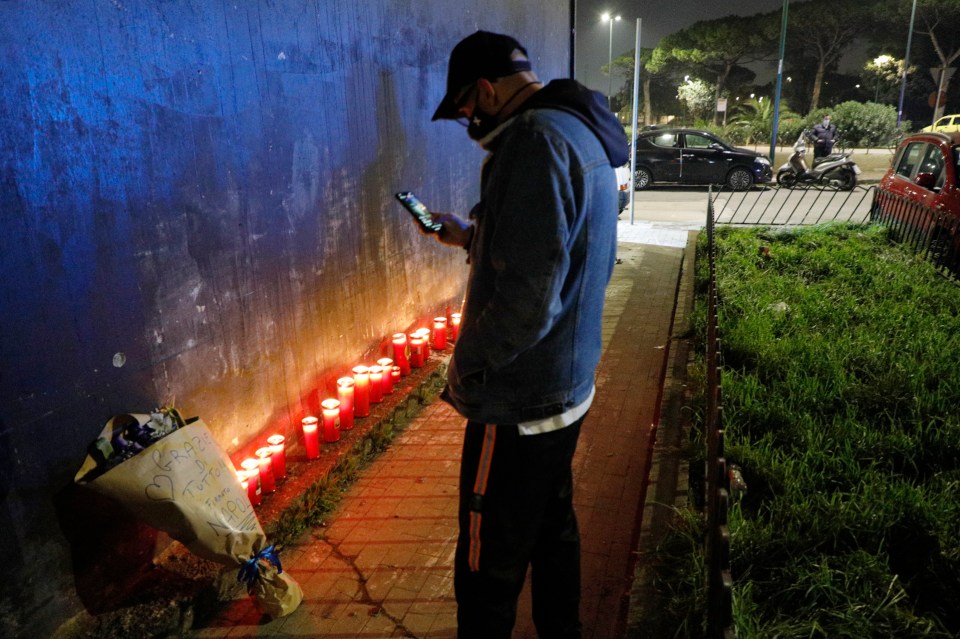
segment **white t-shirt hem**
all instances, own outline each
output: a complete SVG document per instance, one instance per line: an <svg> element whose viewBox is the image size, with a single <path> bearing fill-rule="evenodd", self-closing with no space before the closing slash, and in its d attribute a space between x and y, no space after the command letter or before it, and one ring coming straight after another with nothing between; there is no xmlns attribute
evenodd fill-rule
<svg viewBox="0 0 960 639"><path fill-rule="evenodd" d="M560 414L543 419L524 422L518 424L519 435L524 436L549 433L566 427L572 424L584 416L591 406L595 393L595 385L585 400L576 406Z"/></svg>

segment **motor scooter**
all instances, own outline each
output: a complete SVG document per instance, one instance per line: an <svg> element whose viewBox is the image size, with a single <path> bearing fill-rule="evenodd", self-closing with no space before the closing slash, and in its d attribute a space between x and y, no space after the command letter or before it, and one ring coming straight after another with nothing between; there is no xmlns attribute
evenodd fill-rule
<svg viewBox="0 0 960 639"><path fill-rule="evenodd" d="M786 188L792 188L799 184L820 185L827 186L846 191L853 189L857 183L857 176L862 172L854 161L850 159L851 152L834 153L814 160L812 168L808 169L805 160L807 141L812 134L807 128L802 132L793 146L793 151L787 162L778 169L777 176L777 183Z"/></svg>

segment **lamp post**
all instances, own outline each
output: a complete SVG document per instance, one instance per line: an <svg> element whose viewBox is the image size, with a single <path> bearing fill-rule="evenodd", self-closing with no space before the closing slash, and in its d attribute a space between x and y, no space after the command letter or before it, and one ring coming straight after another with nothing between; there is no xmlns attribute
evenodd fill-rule
<svg viewBox="0 0 960 639"><path fill-rule="evenodd" d="M898 133L902 122L903 106L909 66L911 43L916 11L917 0L913 0L910 19L906 49L903 66L898 106L897 125Z"/></svg>
<svg viewBox="0 0 960 639"><path fill-rule="evenodd" d="M607 95L608 99L608 108L612 108L612 48L613 26L614 21L618 21L621 20L621 15L613 16L609 13L603 13L600 19L605 22L609 22L609 38L608 61L608 91Z"/></svg>
<svg viewBox="0 0 960 639"><path fill-rule="evenodd" d="M779 45L779 56L774 103L771 141L769 159L772 164L775 160L778 134L779 128L780 108L785 48L788 22L789 0L784 0L782 13L780 42Z"/></svg>

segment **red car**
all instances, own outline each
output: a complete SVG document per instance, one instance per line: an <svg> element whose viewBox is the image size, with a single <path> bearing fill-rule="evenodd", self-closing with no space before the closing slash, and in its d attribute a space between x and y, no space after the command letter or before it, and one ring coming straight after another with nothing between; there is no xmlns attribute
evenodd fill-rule
<svg viewBox="0 0 960 639"><path fill-rule="evenodd" d="M907 136L898 147L890 168L881 180L872 209L871 218L891 225L900 230L901 239L936 253L940 258L960 256L960 133L925 132Z"/></svg>
<svg viewBox="0 0 960 639"><path fill-rule="evenodd" d="M957 180L960 157L960 133L939 133L932 132L909 135L900 143L891 166L880 182L880 191L901 197L918 204L939 211L947 212L960 219L960 184Z"/></svg>

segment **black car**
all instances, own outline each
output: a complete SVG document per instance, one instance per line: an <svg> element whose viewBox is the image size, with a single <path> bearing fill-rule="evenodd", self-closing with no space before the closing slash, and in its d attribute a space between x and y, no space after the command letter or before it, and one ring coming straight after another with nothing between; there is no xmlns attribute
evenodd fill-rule
<svg viewBox="0 0 960 639"><path fill-rule="evenodd" d="M688 184L726 184L734 190L745 190L757 183L770 182L773 176L769 159L762 154L731 146L707 131L679 128L659 128L638 133L635 146L636 154L635 189L642 190L657 182L666 182Z"/></svg>

